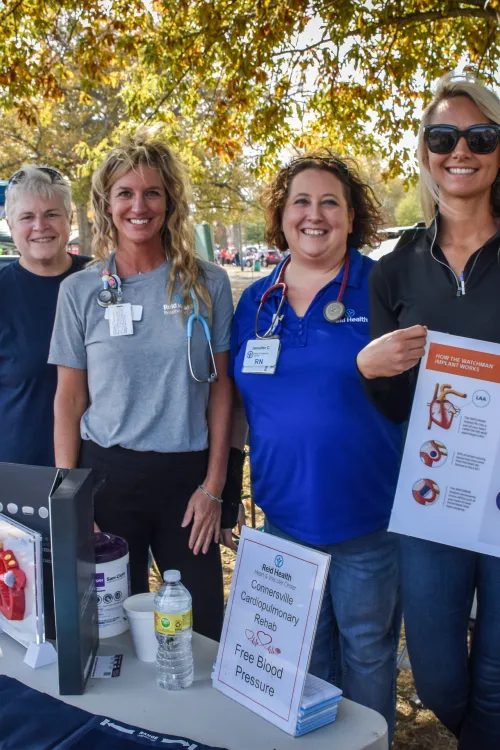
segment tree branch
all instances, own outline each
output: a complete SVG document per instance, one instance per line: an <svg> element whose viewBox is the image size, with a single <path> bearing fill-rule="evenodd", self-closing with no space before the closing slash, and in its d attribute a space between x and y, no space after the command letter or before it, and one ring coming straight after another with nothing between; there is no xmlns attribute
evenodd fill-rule
<svg viewBox="0 0 500 750"><path fill-rule="evenodd" d="M215 187L221 189L225 189L236 194L241 201L247 205L252 206L258 205L255 200L246 198L237 187L232 186L228 183L224 181L224 182L211 181L208 183Z"/></svg>
<svg viewBox="0 0 500 750"><path fill-rule="evenodd" d="M459 8L442 11L416 12L403 16L393 16L386 19L366 25L363 30L365 34L372 33L376 33L377 30L393 26L403 27L414 24L418 25L432 21L446 20L454 18L466 17L473 18L481 18L499 23L499 17L496 11L489 7L485 8L474 3L473 7L467 8ZM322 39L315 43L299 49L294 48L273 53L272 57L277 57L285 55L298 55L322 47L324 44L333 43L333 39L323 34ZM344 39L355 37L360 35L360 30L345 33Z"/></svg>
<svg viewBox="0 0 500 750"><path fill-rule="evenodd" d="M394 16L378 23L370 24L364 28L368 31L389 26L405 26L413 24L422 24L430 21L445 20L453 18L467 17L480 18L497 21L498 19L495 9L489 8L483 8L476 7L472 8L458 8L445 11L435 11L411 13L405 16ZM345 36L351 36L356 35L355 32Z"/></svg>
<svg viewBox="0 0 500 750"><path fill-rule="evenodd" d="M24 0L18 0L18 2L14 3L14 6L9 9L1 16L0 17L0 23L4 22L8 17L10 15L11 15L23 4Z"/></svg>

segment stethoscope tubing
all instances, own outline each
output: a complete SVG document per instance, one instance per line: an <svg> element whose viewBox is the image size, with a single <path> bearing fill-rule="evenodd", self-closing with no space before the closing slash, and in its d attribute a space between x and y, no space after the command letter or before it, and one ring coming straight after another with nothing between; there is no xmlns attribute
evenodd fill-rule
<svg viewBox="0 0 500 750"><path fill-rule="evenodd" d="M211 332L207 321L204 316L200 313L198 301L192 288L189 293L193 303L193 313L189 316L186 329L187 335L188 363L191 376L196 382L201 383L205 382L212 383L218 381L218 374L214 355L211 342ZM197 322L201 324L209 347L212 370L207 379L198 379L195 374L193 369L191 355L191 346L194 324Z"/></svg>
<svg viewBox="0 0 500 750"><path fill-rule="evenodd" d="M284 280L285 271L291 260L291 256L288 256L283 263L275 283L270 286L262 295L256 315L255 324L255 335L257 339L265 339L271 337L276 329L280 319L280 315L288 290L288 286ZM278 289L282 289L281 298L276 313L272 316L271 324L264 334L259 334L258 325L262 307L272 292ZM347 249L345 257L344 271L340 289L336 302L342 303L343 298L348 281L350 262L349 249Z"/></svg>
<svg viewBox="0 0 500 750"><path fill-rule="evenodd" d="M189 317L186 325L187 345L188 363L191 376L196 382L201 383L207 382L212 383L218 381L218 376L216 364L211 341L211 333L209 325L206 319L200 312L198 300L193 289L190 289L190 296L193 303L193 312ZM197 378L193 370L191 354L191 345L193 333L193 327L196 322L200 323L203 329L205 337L209 347L212 372L209 374L208 378L202 379ZM116 254L114 251L108 260L102 274L103 289L98 294L97 301L100 306L106 308L123 300L121 289L121 281L116 273L112 273L111 268ZM112 279L116 282L116 290L110 288L109 280ZM104 302L101 298L102 293L109 295L109 300Z"/></svg>

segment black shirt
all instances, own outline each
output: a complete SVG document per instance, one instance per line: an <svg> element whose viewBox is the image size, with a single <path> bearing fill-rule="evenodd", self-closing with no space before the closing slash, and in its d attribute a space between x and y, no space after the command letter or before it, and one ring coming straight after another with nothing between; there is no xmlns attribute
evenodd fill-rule
<svg viewBox="0 0 500 750"><path fill-rule="evenodd" d="M71 255L72 265L65 273L57 276L42 276L31 273L15 261L0 270L0 462L7 462L54 466L53 415L54 398L57 382L57 367L47 364L48 355L60 284L69 275L82 269L90 257Z"/></svg>
<svg viewBox="0 0 500 750"><path fill-rule="evenodd" d="M381 258L372 270L370 280L370 332L372 340L395 330L421 324L435 331L493 342L500 344L500 231L492 237L470 257L464 270L465 294L460 293L460 283L447 262L444 254L435 241L436 225L435 220L428 229L416 229L409 240L403 239L393 252ZM409 418L418 368L418 367L392 378L363 379L366 392L372 402L390 419L401 423Z"/></svg>

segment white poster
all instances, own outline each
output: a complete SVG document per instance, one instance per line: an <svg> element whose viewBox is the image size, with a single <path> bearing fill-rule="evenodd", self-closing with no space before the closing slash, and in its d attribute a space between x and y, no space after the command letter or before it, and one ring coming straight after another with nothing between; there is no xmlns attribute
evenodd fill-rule
<svg viewBox="0 0 500 750"><path fill-rule="evenodd" d="M330 556L258 531L243 527L213 680L213 686L291 734L296 734L297 718L330 560Z"/></svg>
<svg viewBox="0 0 500 750"><path fill-rule="evenodd" d="M389 529L396 532L500 557L500 345L429 331L425 356L421 363Z"/></svg>

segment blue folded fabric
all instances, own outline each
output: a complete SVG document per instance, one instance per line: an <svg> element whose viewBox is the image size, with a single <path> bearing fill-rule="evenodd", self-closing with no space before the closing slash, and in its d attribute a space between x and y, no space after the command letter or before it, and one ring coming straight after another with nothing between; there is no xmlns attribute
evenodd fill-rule
<svg viewBox="0 0 500 750"><path fill-rule="evenodd" d="M101 716L95 716L83 710L65 703L51 696L34 690L14 679L0 674L0 750L90 750L132 750L137 746L163 747L173 750L225 750L184 738L153 732L129 725L119 721Z"/></svg>

